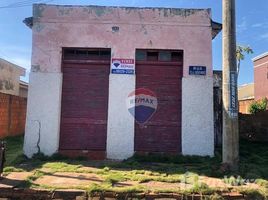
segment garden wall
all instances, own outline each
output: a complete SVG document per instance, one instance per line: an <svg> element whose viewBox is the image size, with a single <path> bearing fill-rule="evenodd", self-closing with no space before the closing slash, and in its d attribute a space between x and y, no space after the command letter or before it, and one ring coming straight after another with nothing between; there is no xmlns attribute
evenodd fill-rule
<svg viewBox="0 0 268 200"><path fill-rule="evenodd" d="M239 130L241 138L248 139L250 140L264 142L264 141L268 142L268 111L264 111L254 114L240 114L239 117Z"/></svg>
<svg viewBox="0 0 268 200"><path fill-rule="evenodd" d="M22 97L6 94L0 93L0 138L5 138L3 137L10 136L21 135L24 133L25 127L26 111L27 103L27 99Z"/></svg>
<svg viewBox="0 0 268 200"><path fill-rule="evenodd" d="M248 114L249 114L249 109L250 105L254 102L254 99L248 99L244 100L240 100L239 103L239 113Z"/></svg>

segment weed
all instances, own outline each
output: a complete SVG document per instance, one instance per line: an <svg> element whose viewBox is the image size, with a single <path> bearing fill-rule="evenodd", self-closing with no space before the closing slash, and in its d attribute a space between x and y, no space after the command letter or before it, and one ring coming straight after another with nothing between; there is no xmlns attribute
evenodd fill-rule
<svg viewBox="0 0 268 200"><path fill-rule="evenodd" d="M197 183L194 183L192 188L188 191L191 193L196 193L201 194L199 193L206 195L210 195L214 193L215 191L213 189L209 188L209 186L208 185L204 183L200 183L196 182Z"/></svg>
<svg viewBox="0 0 268 200"><path fill-rule="evenodd" d="M267 190L268 188L268 181L266 180L261 179L257 179L256 182L257 184L266 188Z"/></svg>
<svg viewBox="0 0 268 200"><path fill-rule="evenodd" d="M25 170L24 169L12 167L11 166L9 167L5 167L3 171L6 172L24 172Z"/></svg>
<svg viewBox="0 0 268 200"><path fill-rule="evenodd" d="M113 185L118 182L123 181L127 180L126 179L124 175L125 174L119 173L112 173L106 176L105 177L104 182L111 183L109 184Z"/></svg>
<svg viewBox="0 0 268 200"><path fill-rule="evenodd" d="M49 168L51 171L56 172L78 172L79 170L82 166L83 165L76 165L70 164L63 162L49 162L42 165L43 168Z"/></svg>
<svg viewBox="0 0 268 200"><path fill-rule="evenodd" d="M243 178L239 176L236 178L233 176L229 177L230 178L226 177L224 179L224 183L228 184L232 186L240 186L245 184L245 180L243 179L241 179Z"/></svg>
<svg viewBox="0 0 268 200"><path fill-rule="evenodd" d="M239 192L247 197L247 199L251 199L258 200L268 199L268 193L264 191L257 189L247 189L243 188L245 189L240 189Z"/></svg>
<svg viewBox="0 0 268 200"><path fill-rule="evenodd" d="M6 148L6 161L5 165L8 166L13 166L22 162L26 160L26 158L23 154L22 148L23 146L23 136L17 136L13 137L9 137L5 138L7 150Z"/></svg>
<svg viewBox="0 0 268 200"><path fill-rule="evenodd" d="M103 170L105 172L109 172L110 170L110 168L108 167L104 167Z"/></svg>

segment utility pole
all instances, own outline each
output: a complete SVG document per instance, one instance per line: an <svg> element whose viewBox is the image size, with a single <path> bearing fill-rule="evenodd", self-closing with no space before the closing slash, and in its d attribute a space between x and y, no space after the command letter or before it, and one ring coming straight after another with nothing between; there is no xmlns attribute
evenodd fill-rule
<svg viewBox="0 0 268 200"><path fill-rule="evenodd" d="M237 85L237 81L236 48L236 31L235 8L235 0L223 0L223 88L223 150L222 148L223 156L223 163L228 164L232 170L237 169L239 160L239 141L238 118L238 108Z"/></svg>

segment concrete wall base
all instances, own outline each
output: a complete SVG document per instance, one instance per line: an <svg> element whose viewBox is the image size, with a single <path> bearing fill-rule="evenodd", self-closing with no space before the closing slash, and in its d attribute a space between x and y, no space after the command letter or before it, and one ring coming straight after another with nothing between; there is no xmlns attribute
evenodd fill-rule
<svg viewBox="0 0 268 200"><path fill-rule="evenodd" d="M27 109L26 128L25 132L24 145L24 152L27 157L31 157L39 151L37 145L39 140L40 140L39 144L41 152L45 154L50 156L58 151L59 143L60 119L61 99L62 77L62 73L36 73L30 72L29 95Z"/></svg>
<svg viewBox="0 0 268 200"><path fill-rule="evenodd" d="M110 74L109 93L109 104L108 119L107 142L107 158L112 159L122 160L131 157L134 153L134 119L132 115L128 111L126 103L127 98L130 93L135 90L135 75L124 75Z"/></svg>
<svg viewBox="0 0 268 200"><path fill-rule="evenodd" d="M184 77L182 81L182 154L185 155L213 156L214 156L214 134L213 111L213 78L209 77L202 77L195 76L191 77Z"/></svg>

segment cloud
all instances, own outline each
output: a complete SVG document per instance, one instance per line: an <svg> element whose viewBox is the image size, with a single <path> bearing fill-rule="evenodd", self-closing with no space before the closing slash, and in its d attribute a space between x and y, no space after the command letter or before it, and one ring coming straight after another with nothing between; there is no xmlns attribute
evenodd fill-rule
<svg viewBox="0 0 268 200"><path fill-rule="evenodd" d="M247 30L248 26L246 17L243 17L241 23L239 24L237 24L237 32L241 32L240 33Z"/></svg>
<svg viewBox="0 0 268 200"><path fill-rule="evenodd" d="M261 39L268 39L268 32L266 33L265 33L261 35L260 36Z"/></svg>
<svg viewBox="0 0 268 200"><path fill-rule="evenodd" d="M24 68L29 71L31 67L31 60L28 59L23 57L13 57L11 62L13 62L18 65Z"/></svg>
<svg viewBox="0 0 268 200"><path fill-rule="evenodd" d="M2 45L0 42L0 46L2 47L0 50L0 57L8 61L24 68L29 71L31 67L31 49L26 47L21 46L9 45Z"/></svg>
<svg viewBox="0 0 268 200"><path fill-rule="evenodd" d="M256 23L251 25L252 28L268 28L268 23L266 22L262 23Z"/></svg>
<svg viewBox="0 0 268 200"><path fill-rule="evenodd" d="M255 23L257 24L253 24L252 27L255 28L262 27L263 25L263 23Z"/></svg>

